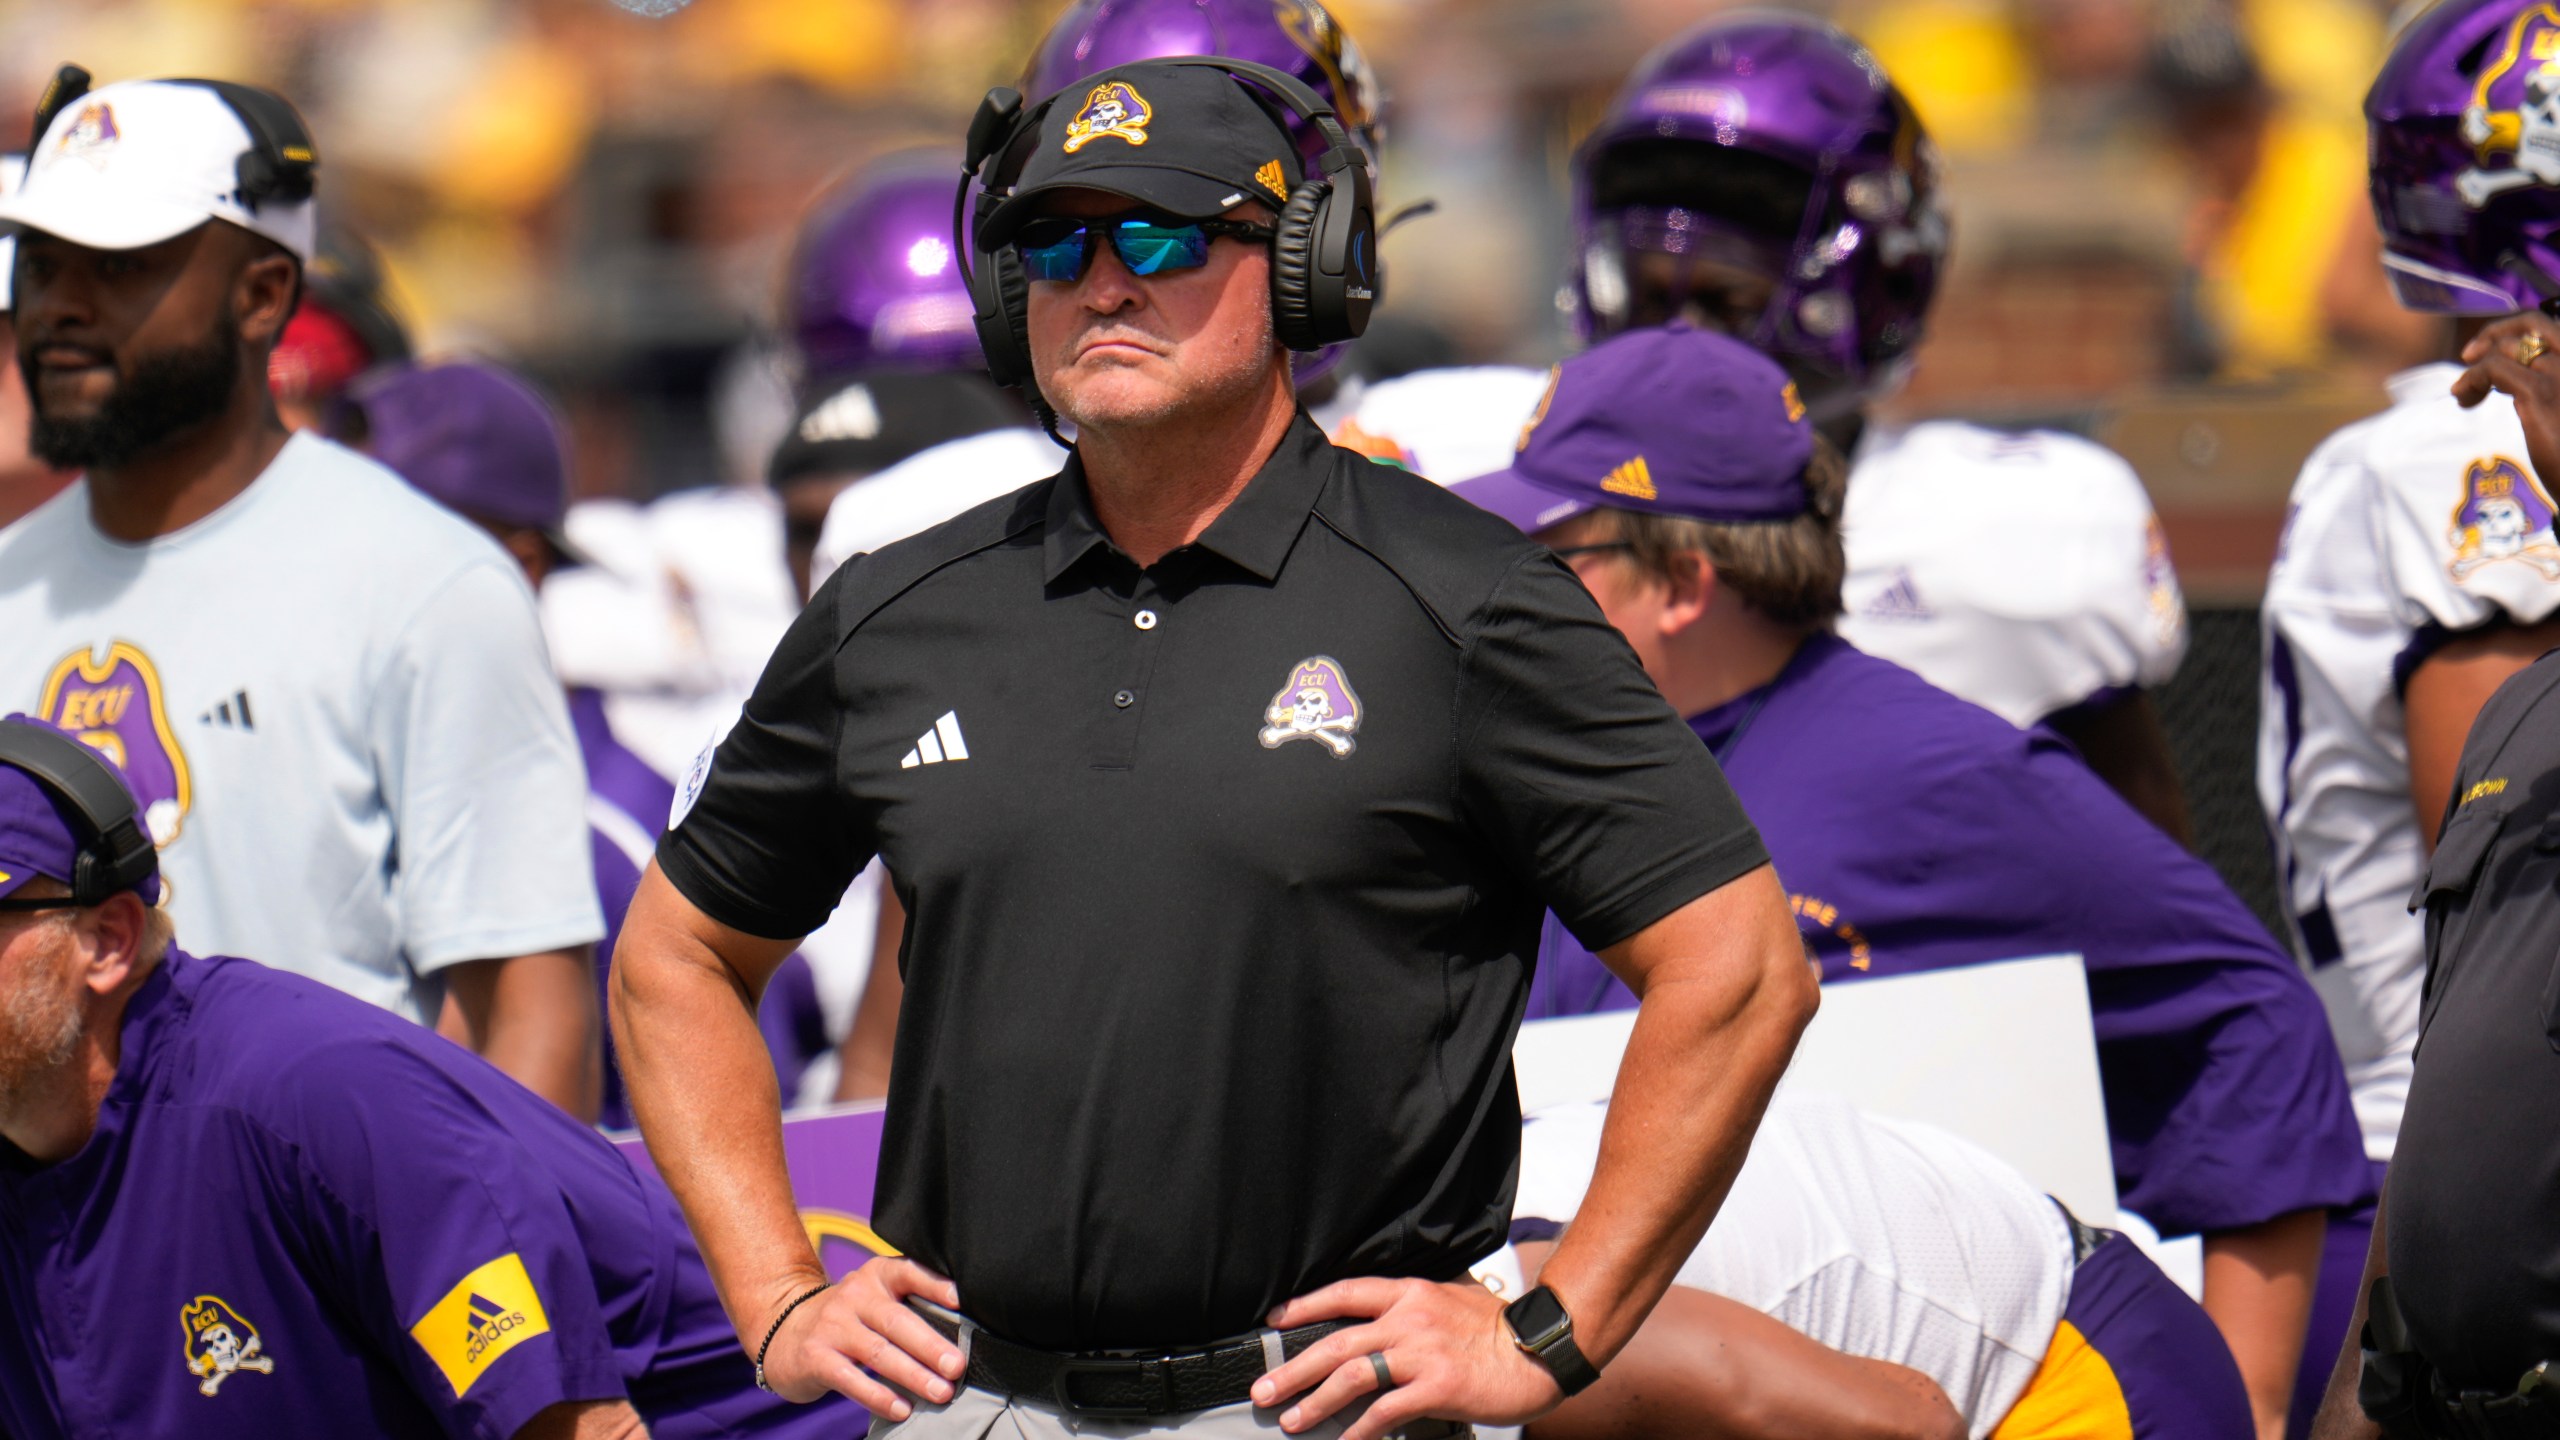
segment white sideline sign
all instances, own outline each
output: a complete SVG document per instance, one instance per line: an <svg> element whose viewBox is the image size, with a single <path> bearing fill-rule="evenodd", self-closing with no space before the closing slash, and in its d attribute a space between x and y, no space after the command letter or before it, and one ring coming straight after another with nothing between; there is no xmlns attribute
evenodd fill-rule
<svg viewBox="0 0 2560 1440"><path fill-rule="evenodd" d="M1839 1097L1874 1114L1929 1124L1967 1139L2003 1159L2092 1225L2110 1225L2117 1216L2114 1180L2084 971L2077 954L2013 960L1823 986L1820 1012L1804 1036L1781 1085ZM1523 1024L1514 1053L1523 1112L1609 1096L1635 1011Z"/></svg>

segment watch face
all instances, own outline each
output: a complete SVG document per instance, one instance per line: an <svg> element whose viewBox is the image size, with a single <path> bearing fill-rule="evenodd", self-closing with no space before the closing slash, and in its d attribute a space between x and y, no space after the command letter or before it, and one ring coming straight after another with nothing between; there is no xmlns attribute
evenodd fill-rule
<svg viewBox="0 0 2560 1440"><path fill-rule="evenodd" d="M1534 1351L1550 1343L1569 1330L1569 1318L1553 1291L1540 1285L1506 1308L1506 1316L1520 1345Z"/></svg>

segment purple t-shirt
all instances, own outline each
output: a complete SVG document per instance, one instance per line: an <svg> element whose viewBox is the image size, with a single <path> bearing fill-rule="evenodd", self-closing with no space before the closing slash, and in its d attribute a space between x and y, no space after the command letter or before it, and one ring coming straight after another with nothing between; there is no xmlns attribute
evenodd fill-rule
<svg viewBox="0 0 2560 1440"><path fill-rule="evenodd" d="M1762 833L1826 983L2056 953L2080 953L2086 965L2120 1201L2168 1235L2237 1228L2303 1208L2351 1205L2372 1195L2372 1182L2326 1016L2307 982L2212 870L2135 813L2049 730L2022 730L1827 634L1808 641L1774 684L1692 718ZM1550 916L1528 1012L1533 1020L1632 1007L1635 998Z"/></svg>
<svg viewBox="0 0 2560 1440"><path fill-rule="evenodd" d="M559 1401L629 1399L658 1436L848 1434L856 1414L845 1401L798 1409L758 1391L670 1195L603 1140L469 1053L396 1016L299 977L239 960L172 955L134 996L123 1023L120 1065L90 1141L68 1160L42 1167L0 1140L0 1432L21 1440L78 1435L506 1437Z"/></svg>

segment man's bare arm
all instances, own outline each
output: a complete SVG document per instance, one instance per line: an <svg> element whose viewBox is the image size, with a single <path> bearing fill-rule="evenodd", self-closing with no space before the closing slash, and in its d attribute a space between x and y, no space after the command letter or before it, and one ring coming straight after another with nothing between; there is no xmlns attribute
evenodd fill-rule
<svg viewBox="0 0 2560 1440"><path fill-rule="evenodd" d="M839 1048L840 1069L835 1099L839 1102L879 1099L887 1096L897 1023L903 1003L903 982L899 966L907 916L890 879L883 875L870 971L846 1036Z"/></svg>
<svg viewBox="0 0 2560 1440"><path fill-rule="evenodd" d="M1602 955L1641 998L1604 1134L1598 1170L1577 1223L1544 1275L1572 1316L1577 1345L1594 1364L1606 1364L1631 1338L1731 1187L1760 1116L1818 1001L1818 988L1773 869L1764 866L1700 898ZM1282 1406L1281 1429L1300 1434L1380 1386L1369 1355L1383 1355L1394 1385L1348 1428L1343 1440L1375 1440L1422 1416L1509 1425L1543 1414L1561 1398L1556 1382L1515 1347L1496 1300L1472 1283L1364 1278L1343 1281L1286 1303L1268 1319L1283 1329L1344 1317L1366 1322L1326 1337L1255 1384L1255 1403Z"/></svg>
<svg viewBox="0 0 2560 1440"><path fill-rule="evenodd" d="M2205 1272L2202 1305L2226 1341L2241 1372L2261 1440L2282 1440L2316 1285L2328 1219L2326 1210L2297 1211L2251 1227L2207 1235L2203 1242Z"/></svg>
<svg viewBox="0 0 2560 1440"><path fill-rule="evenodd" d="M1731 1188L1766 1105L1819 1001L1819 988L1774 868L1765 866L1681 909L1600 956L1641 1000L1617 1078L1593 1181L1578 1216L1542 1275L1573 1318L1577 1344L1594 1364L1603 1364L1627 1343L1701 1237Z"/></svg>
<svg viewBox="0 0 2560 1440"><path fill-rule="evenodd" d="M567 1402L547 1407L515 1432L513 1440L648 1440L648 1431L635 1410L625 1401Z"/></svg>
<svg viewBox="0 0 2560 1440"><path fill-rule="evenodd" d="M613 970L612 1017L627 1094L653 1159L684 1210L734 1328L751 1354L794 1300L828 1285L827 1275L799 1220L782 1148L780 1091L755 1014L757 999L796 941L753 936L723 925L692 905L652 863L642 880L622 929ZM805 1402L833 1388L889 1419L904 1418L910 1405L880 1380L941 1399L961 1372L960 1354L903 1302L911 1294L956 1307L959 1298L948 1280L904 1259L879 1259L789 1314L767 1357L767 1379L779 1394Z"/></svg>
<svg viewBox="0 0 2560 1440"><path fill-rule="evenodd" d="M458 964L443 971L449 1003L439 1031L459 1040L512 1077L584 1122L593 1123L599 1114L602 1089L601 1031L591 946Z"/></svg>
<svg viewBox="0 0 2560 1440"><path fill-rule="evenodd" d="M2501 684L2560 643L2560 619L2529 626L2501 625L2457 637L2431 654L2411 675L2404 696L2411 801L2424 842L2431 851L2445 813L2464 742L2482 706Z"/></svg>
<svg viewBox="0 0 2560 1440"><path fill-rule="evenodd" d="M2383 1440L2384 1431L2363 1410L2358 1396L2362 1369L2362 1340L2373 1281L2388 1272L2385 1220L2387 1196L2377 1206L2374 1230L2362 1276L2358 1284L2353 1315L2339 1354L2335 1358L2323 1399L2313 1423L2310 1440Z"/></svg>
<svg viewBox="0 0 2560 1440"><path fill-rule="evenodd" d="M1960 1440L1968 1433L1963 1418L1936 1382L1914 1369L1835 1351L1746 1306L1707 1292L1674 1285L1597 1384L1528 1427L1528 1440L1657 1440L1674 1436L1712 1440Z"/></svg>
<svg viewBox="0 0 2560 1440"><path fill-rule="evenodd" d="M1528 1440L1661 1440L1667 1436L1700 1440L1960 1440L1968 1433L1961 1417L1938 1384L1915 1369L1832 1351L1756 1310L1716 1295L1674 1286L1657 1305L1638 1334L1597 1384L1527 1428Z"/></svg>

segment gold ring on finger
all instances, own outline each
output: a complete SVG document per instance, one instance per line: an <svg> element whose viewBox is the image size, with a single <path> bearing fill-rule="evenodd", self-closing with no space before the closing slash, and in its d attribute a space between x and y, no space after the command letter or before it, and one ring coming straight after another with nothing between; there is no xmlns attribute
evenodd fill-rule
<svg viewBox="0 0 2560 1440"><path fill-rule="evenodd" d="M2529 331L2517 342L2515 356L2519 364L2530 368L2549 348L2540 333Z"/></svg>

